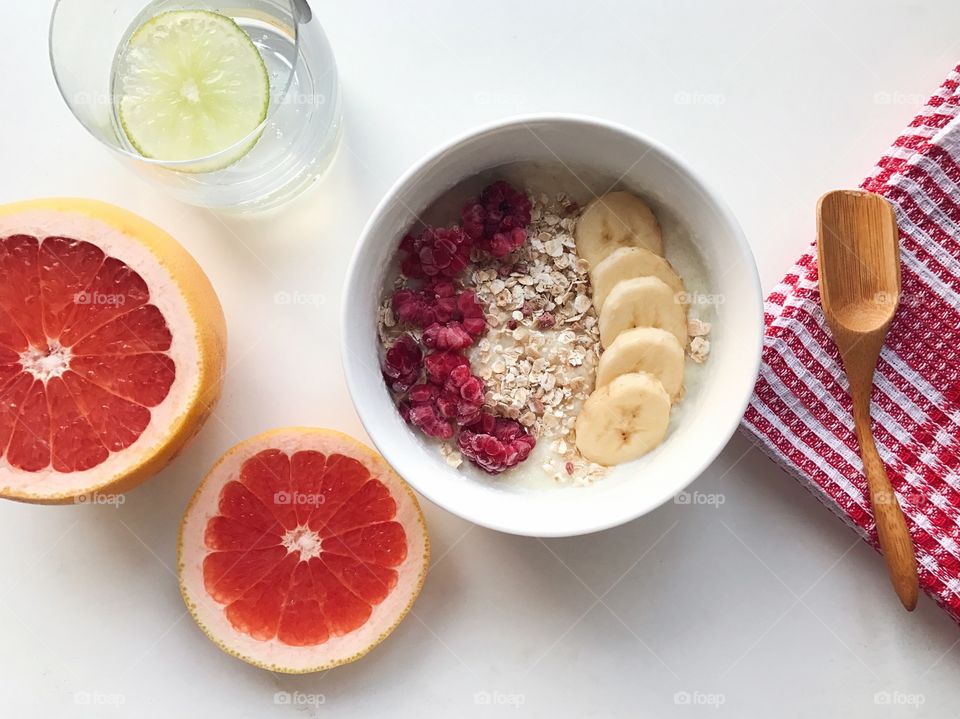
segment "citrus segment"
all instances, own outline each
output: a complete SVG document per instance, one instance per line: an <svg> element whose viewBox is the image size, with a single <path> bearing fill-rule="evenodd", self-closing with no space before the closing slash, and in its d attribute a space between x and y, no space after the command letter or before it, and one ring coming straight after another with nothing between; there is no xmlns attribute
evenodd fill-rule
<svg viewBox="0 0 960 719"><path fill-rule="evenodd" d="M429 551L422 515L413 493L379 456L348 437L325 430L288 429L256 437L231 450L204 480L187 509L181 531L179 552L181 588L188 606L202 628L221 648L253 664L284 672L316 671L357 658L385 637L407 612L423 582Z"/></svg>
<svg viewBox="0 0 960 719"><path fill-rule="evenodd" d="M60 237L47 237L40 246L39 273L40 286L43 303L43 325L46 336L60 336L68 316L75 308L74 299L87 289L102 267L105 257L103 252L93 244Z"/></svg>
<svg viewBox="0 0 960 719"><path fill-rule="evenodd" d="M13 467L33 473L50 465L50 421L44 383L40 380L33 380L23 397L20 412L13 426L10 442L7 452L7 460ZM25 379L30 380L25 372Z"/></svg>
<svg viewBox="0 0 960 719"><path fill-rule="evenodd" d="M0 274L5 280L0 286L0 305L4 306L6 320L12 324L5 329L9 332L16 330L30 343L41 344L45 336L42 327L39 298L39 280L37 250L38 244L36 238L22 235L15 235L6 238L0 245Z"/></svg>
<svg viewBox="0 0 960 719"><path fill-rule="evenodd" d="M126 448L133 444L146 428L150 421L151 415L149 410L143 406L120 397L72 372L62 378L69 392L107 450L111 452L117 452Z"/></svg>
<svg viewBox="0 0 960 719"><path fill-rule="evenodd" d="M165 352L171 348L172 336L164 318L155 305L145 305L102 325L80 340L72 347L76 355L124 355L155 352Z"/></svg>

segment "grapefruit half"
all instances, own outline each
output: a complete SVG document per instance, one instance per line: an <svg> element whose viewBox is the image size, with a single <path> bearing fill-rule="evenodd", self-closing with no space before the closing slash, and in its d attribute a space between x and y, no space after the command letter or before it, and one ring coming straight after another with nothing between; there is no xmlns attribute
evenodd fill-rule
<svg viewBox="0 0 960 719"><path fill-rule="evenodd" d="M0 497L38 503L64 503L97 494L122 492L157 472L195 435L220 395L227 331L220 303L206 275L185 249L161 229L134 214L105 203L74 199L47 199L0 206Z"/></svg>
<svg viewBox="0 0 960 719"><path fill-rule="evenodd" d="M277 672L300 673L320 671L358 659L387 637L407 614L423 585L429 561L429 541L424 518L414 493L380 455L345 434L325 429L287 428L261 434L232 448L208 474L189 503L179 533L178 570L182 595L190 611L203 632L224 651L254 665Z"/></svg>

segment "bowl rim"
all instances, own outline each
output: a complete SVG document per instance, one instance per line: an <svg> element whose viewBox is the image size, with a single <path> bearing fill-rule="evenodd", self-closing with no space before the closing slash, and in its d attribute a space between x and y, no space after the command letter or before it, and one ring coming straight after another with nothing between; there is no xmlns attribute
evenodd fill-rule
<svg viewBox="0 0 960 719"><path fill-rule="evenodd" d="M653 511L684 491L716 460L740 425L753 393L754 381L737 403L728 405L732 410L725 424L716 428L715 440L696 462L692 462L685 482L668 494L618 512L608 512L601 518L567 529L524 528L515 522L501 522L467 506L452 506L406 475L372 430L372 416L354 400L361 381L355 363L350 361L351 347L348 339L353 333L344 329L350 327L351 304L347 301L360 268L360 258L371 239L372 231L386 209L403 195L411 180L452 151L465 143L505 129L547 122L587 125L621 135L646 145L691 179L714 207L728 228L745 262L752 296L756 299L757 313L755 323L756 334L749 367L751 376L756 377L760 369L764 336L764 298L755 257L738 220L721 195L683 159L667 146L643 133L619 123L584 114L547 112L514 115L486 123L458 134L434 147L419 159L394 182L372 211L353 250L345 275L340 313L342 340L340 344L341 361L349 393L360 421L371 440L387 461L417 492L446 511L485 528L516 535L546 538L584 535L623 525ZM749 356L746 346L740 346L745 359Z"/></svg>

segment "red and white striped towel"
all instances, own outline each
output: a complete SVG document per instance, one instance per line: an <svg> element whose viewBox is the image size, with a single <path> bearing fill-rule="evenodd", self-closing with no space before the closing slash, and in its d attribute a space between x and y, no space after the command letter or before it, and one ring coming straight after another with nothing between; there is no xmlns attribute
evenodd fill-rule
<svg viewBox="0 0 960 719"><path fill-rule="evenodd" d="M879 194L894 204L900 229L902 268L902 298L877 368L872 411L878 448L907 519L917 552L921 587L960 622L960 69L958 65L860 187ZM760 375L742 426L771 456L876 547L877 540L852 421L847 381L820 308L815 248L804 254L768 297L765 306L766 336Z"/></svg>

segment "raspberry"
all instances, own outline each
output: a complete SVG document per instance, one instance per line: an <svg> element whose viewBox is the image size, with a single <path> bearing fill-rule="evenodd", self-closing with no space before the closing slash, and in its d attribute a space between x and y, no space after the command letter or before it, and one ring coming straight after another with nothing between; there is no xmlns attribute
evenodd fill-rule
<svg viewBox="0 0 960 719"><path fill-rule="evenodd" d="M424 291L432 300L436 313L436 322L447 322L460 319L462 314L458 304L457 288L453 282L442 280L435 280L426 287Z"/></svg>
<svg viewBox="0 0 960 719"><path fill-rule="evenodd" d="M517 421L503 418L496 418L484 412L474 425L461 431L458 441L458 445L462 453L474 464L490 474L498 474L517 465L528 457L537 442Z"/></svg>
<svg viewBox="0 0 960 719"><path fill-rule="evenodd" d="M548 312L544 312L536 319L535 324L538 329L549 329L555 326L556 322L554 315Z"/></svg>
<svg viewBox="0 0 960 719"><path fill-rule="evenodd" d="M483 334L486 328L486 318L472 318L470 319L464 319L462 323L464 329L474 337L477 337Z"/></svg>
<svg viewBox="0 0 960 719"><path fill-rule="evenodd" d="M445 416L453 418L462 426L466 426L476 423L481 416L481 409L483 405L485 388L483 382L479 377L473 376L468 365L459 365L452 370L449 375L438 400L438 406L441 412Z"/></svg>
<svg viewBox="0 0 960 719"><path fill-rule="evenodd" d="M525 435L529 436L523 426L517 421L502 417L497 417L485 411L478 419L476 423L468 428L471 431L478 434L485 434L493 436L498 439L504 441L509 441ZM531 436L531 441L535 442Z"/></svg>
<svg viewBox="0 0 960 719"><path fill-rule="evenodd" d="M429 284L421 290L403 289L396 292L392 298L392 308L400 323L416 327L423 328L438 322L443 323L461 319L463 313L459 307L456 286L451 282L438 281Z"/></svg>
<svg viewBox="0 0 960 719"><path fill-rule="evenodd" d="M477 299L474 291L464 291L457 298L457 305L462 317L462 324L465 330L474 337L476 337L484 333L486 329L486 320L483 308Z"/></svg>
<svg viewBox="0 0 960 719"><path fill-rule="evenodd" d="M485 207L479 200L472 198L463 207L461 213L461 220L463 228L467 235L475 240L481 239L485 235L487 213Z"/></svg>
<svg viewBox="0 0 960 719"><path fill-rule="evenodd" d="M483 404L485 387L482 379L471 374L469 365L461 365L451 370L444 388L446 392L456 394L464 401L479 406Z"/></svg>
<svg viewBox="0 0 960 719"><path fill-rule="evenodd" d="M392 309L400 323L408 325L421 326L429 322L435 321L435 310L423 292L412 290L404 289L396 292L392 298Z"/></svg>
<svg viewBox="0 0 960 719"><path fill-rule="evenodd" d="M444 324L454 322L460 322L465 330L475 338L486 331L486 321L483 306L477 301L476 294L472 291L459 292L453 282L441 280L430 281L423 289L400 289L392 296L392 307L399 323L420 328L426 328L436 323Z"/></svg>
<svg viewBox="0 0 960 719"><path fill-rule="evenodd" d="M464 328L460 322L451 322L445 325L435 323L426 328L422 337L423 344L430 349L445 350L461 350L465 349L473 344L473 337Z"/></svg>
<svg viewBox="0 0 960 719"><path fill-rule="evenodd" d="M496 257L503 257L521 246L527 237L527 227L531 220L531 201L527 195L503 181L499 181L484 189L479 198L469 200L460 213L465 234L474 241L477 247L487 250Z"/></svg>
<svg viewBox="0 0 960 719"><path fill-rule="evenodd" d="M426 382L411 387L407 400L410 406L406 416L410 423L418 427L430 436L446 439L452 437L455 425L463 426L475 424L480 419L484 398L484 385L481 379L472 375L468 364L459 364L448 372L443 383Z"/></svg>
<svg viewBox="0 0 960 719"><path fill-rule="evenodd" d="M493 235L489 244L489 250L494 257L503 257L509 254L523 245L527 237L527 229L515 228L506 232L499 232Z"/></svg>
<svg viewBox="0 0 960 719"><path fill-rule="evenodd" d="M460 274L466 267L470 260L470 252L473 244L472 239L460 227L442 228L428 228L419 235L407 235L401 243L400 249L408 254L401 264L401 271L408 277L421 279L440 276L452 278Z"/></svg>
<svg viewBox="0 0 960 719"><path fill-rule="evenodd" d="M462 399L468 402L481 405L484 399L484 394L485 388L481 378L472 375L466 382L459 386L459 392Z"/></svg>
<svg viewBox="0 0 960 719"><path fill-rule="evenodd" d="M422 351L412 336L405 333L388 349L385 355L382 371L388 385L393 391L401 394L407 391L420 377L423 359Z"/></svg>
<svg viewBox="0 0 960 719"><path fill-rule="evenodd" d="M428 378L434 383L442 386L446 381L453 369L460 366L465 366L469 368L469 362L467 358L459 352L449 351L442 351L427 355L424 360L424 364Z"/></svg>
<svg viewBox="0 0 960 719"><path fill-rule="evenodd" d="M407 421L420 429L428 436L443 440L451 439L455 433L454 423L439 416L433 403L415 403L410 406L407 415Z"/></svg>
<svg viewBox="0 0 960 719"><path fill-rule="evenodd" d="M439 394L439 387L431 383L420 383L411 388L408 398L413 404L428 403L435 401Z"/></svg>

